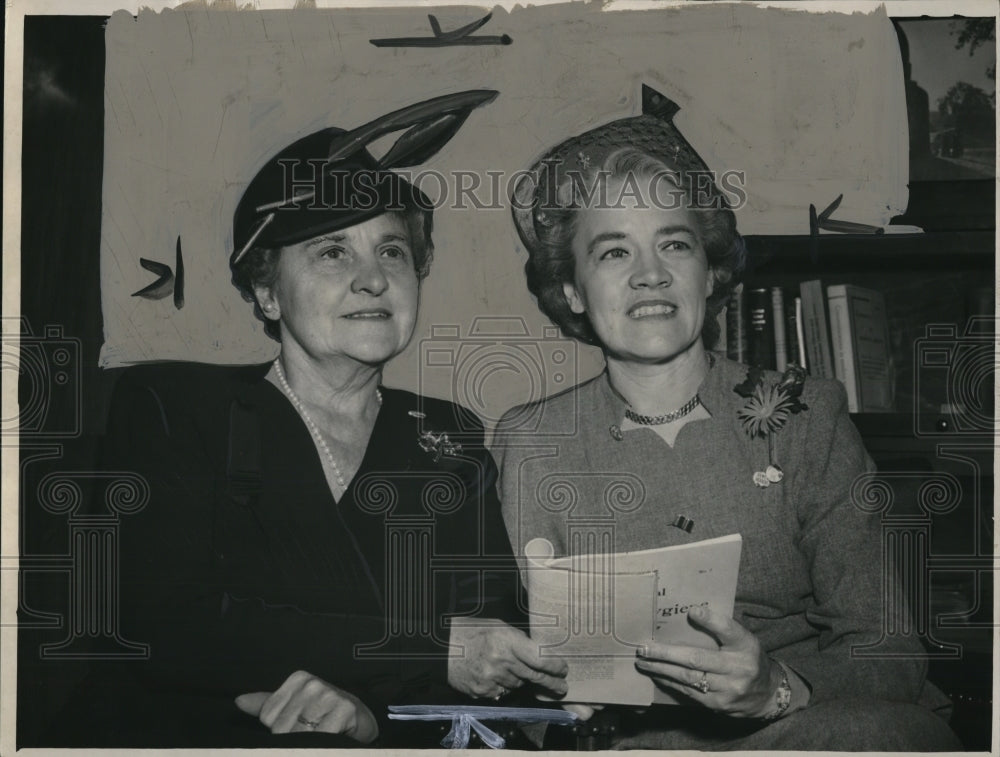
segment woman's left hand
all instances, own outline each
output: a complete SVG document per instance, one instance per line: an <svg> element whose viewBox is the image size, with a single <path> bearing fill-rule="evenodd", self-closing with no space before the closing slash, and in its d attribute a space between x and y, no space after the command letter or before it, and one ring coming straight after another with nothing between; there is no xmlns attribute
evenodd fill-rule
<svg viewBox="0 0 1000 757"><path fill-rule="evenodd" d="M244 694L236 698L236 704L243 712L256 717L275 734L306 731L343 734L364 744L371 743L378 735L378 725L369 708L356 696L304 671L297 671L289 676L275 692L257 692Z"/></svg>
<svg viewBox="0 0 1000 757"><path fill-rule="evenodd" d="M691 623L714 636L720 646L716 651L688 646L653 643L646 645L645 653L636 660L637 669L665 688L678 692L707 707L733 716L750 718L763 717L774 709L776 691L781 681L782 667L766 655L755 635L731 618L698 607L688 613Z"/></svg>

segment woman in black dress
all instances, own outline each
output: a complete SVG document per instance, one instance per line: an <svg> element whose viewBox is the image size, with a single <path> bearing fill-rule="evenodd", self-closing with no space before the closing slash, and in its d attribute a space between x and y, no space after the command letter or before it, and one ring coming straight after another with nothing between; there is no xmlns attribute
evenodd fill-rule
<svg viewBox="0 0 1000 757"><path fill-rule="evenodd" d="M109 743L133 746L187 746L306 745L419 745L415 724L395 736L385 715L388 704L499 699L528 681L558 695L563 689L563 663L540 657L517 623L516 571L494 493L495 466L483 446L482 426L474 416L456 405L381 386L382 367L409 344L417 316L421 281L430 265L432 215L426 196L389 168L425 160L452 136L471 109L496 95L473 91L422 103L350 132L329 128L302 138L269 160L248 186L234 216L233 280L282 349L273 363L235 368L185 364L134 367L120 381L113 401L106 458L110 469L138 471L150 485L150 502L121 526L121 626L127 638L151 645L143 663L123 663L108 689ZM366 141L401 125L413 127L380 162L365 151ZM337 734L326 739L315 736L269 741L272 733Z"/></svg>

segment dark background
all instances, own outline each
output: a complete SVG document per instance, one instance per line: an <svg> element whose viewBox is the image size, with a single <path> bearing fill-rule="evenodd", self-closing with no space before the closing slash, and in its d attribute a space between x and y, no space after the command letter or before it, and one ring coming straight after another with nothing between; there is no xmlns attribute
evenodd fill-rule
<svg viewBox="0 0 1000 757"><path fill-rule="evenodd" d="M20 408L38 408L32 428L21 436L20 550L22 571L19 607L17 747L48 744L58 737L58 713L86 669L83 662L70 659L42 660L41 645L61 642L70 635L66 614L71 576L59 559L70 553L68 517L44 511L33 497L43 476L56 471L84 472L93 469L113 377L96 367L103 338L99 267L103 155L104 17L38 16L25 18L22 152L21 263L22 367L19 384ZM61 348L69 348L68 381L59 384L52 359Z"/></svg>

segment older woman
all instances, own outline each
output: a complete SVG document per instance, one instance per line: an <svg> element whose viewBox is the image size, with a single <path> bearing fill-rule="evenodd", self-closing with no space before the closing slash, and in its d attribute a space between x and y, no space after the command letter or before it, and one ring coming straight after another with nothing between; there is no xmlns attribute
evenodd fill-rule
<svg viewBox="0 0 1000 757"><path fill-rule="evenodd" d="M387 703L439 703L464 697L498 699L528 680L555 694L564 690L562 664L541 658L525 634L505 621L516 621L516 571L494 493L495 470L476 418L456 405L381 386L382 367L409 344L417 316L421 281L432 262L432 215L426 196L389 168L428 158L448 139L473 108L496 95L488 91L447 96L397 112L351 132L328 128L299 140L269 160L246 189L234 217L233 280L281 348L275 361L262 365L234 368L177 364L132 368L117 386L109 423L108 466L140 472L150 484L151 502L121 528L122 627L127 638L149 644L149 660L122 666L132 687L115 688L107 742L131 746L201 746L294 745L296 740L267 741L272 733L309 732L339 735L301 745L401 744L431 746L410 723L396 740L385 717ZM410 128L381 162L363 147L370 140L399 128Z"/></svg>
<svg viewBox="0 0 1000 757"><path fill-rule="evenodd" d="M867 749L918 750L959 748L945 722L924 705L934 701L918 644L903 636L883 636L880 523L851 504L851 482L874 468L847 413L844 389L836 382L748 369L710 350L719 335L716 320L736 282L746 256L733 213L700 159L670 121L676 107L647 89L642 116L612 122L561 143L540 159L513 197L515 224L528 252L527 282L541 309L568 335L602 348L607 369L594 379L545 401L544 408L517 408L500 424L495 443L505 520L518 556L535 536L550 540L557 556L573 553L569 527L613 522L614 551L642 550L741 533L743 548L733 616L693 609L687 618L716 642L711 650L655 642L638 651L634 666L684 704L623 712L613 743L618 748L695 749ZM605 493L616 478L643 482L638 500L620 508ZM572 508L544 499L553 479L561 476L573 492ZM527 417L542 427L529 436L519 425Z"/></svg>

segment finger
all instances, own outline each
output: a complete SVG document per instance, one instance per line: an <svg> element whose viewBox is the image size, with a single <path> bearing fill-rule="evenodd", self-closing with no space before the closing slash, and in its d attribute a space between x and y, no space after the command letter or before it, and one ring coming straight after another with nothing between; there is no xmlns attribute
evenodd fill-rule
<svg viewBox="0 0 1000 757"><path fill-rule="evenodd" d="M505 668L497 673L494 678L495 683L508 691L512 691L523 685L524 681L520 676L511 669ZM531 670L523 666L525 671Z"/></svg>
<svg viewBox="0 0 1000 757"><path fill-rule="evenodd" d="M636 669L643 674L688 686L693 686L701 680L702 670L696 670L675 664L638 658L635 663Z"/></svg>
<svg viewBox="0 0 1000 757"><path fill-rule="evenodd" d="M521 680L513 669L518 663L513 658L508 656L507 658L487 661L482 661L468 672L477 680L483 690L483 695L491 694L491 690L499 686L503 686L510 689L521 685Z"/></svg>
<svg viewBox="0 0 1000 757"><path fill-rule="evenodd" d="M716 675L668 663L648 661L640 659L636 660L636 668L640 672L655 678L658 682L668 685L675 685L700 693L699 686L703 678L708 681L709 690L718 692L724 685L724 679Z"/></svg>
<svg viewBox="0 0 1000 757"><path fill-rule="evenodd" d="M563 677L551 675L545 672L533 668L517 660L511 660L508 664L510 672L518 679L517 683L518 687L523 682L531 683L541 687L559 696L565 695L568 690L567 683Z"/></svg>
<svg viewBox="0 0 1000 757"><path fill-rule="evenodd" d="M510 646L510 650L517 659L529 667L547 674L561 678L566 676L569 667L563 658L552 655L542 655L538 645L522 633L519 638L513 640Z"/></svg>
<svg viewBox="0 0 1000 757"><path fill-rule="evenodd" d="M254 717L258 717L264 704L271 695L271 692L254 692L238 696L235 700L236 706L243 712Z"/></svg>
<svg viewBox="0 0 1000 757"><path fill-rule="evenodd" d="M334 730L336 722L330 717L338 707L344 706L344 700L330 689L317 679L318 684L322 687L316 689L317 693L303 694L301 701L301 707L290 728L289 732L308 732L321 731L331 733L344 733L343 727L339 730ZM294 705L296 701L294 697L289 705ZM341 721L345 720L342 715Z"/></svg>
<svg viewBox="0 0 1000 757"><path fill-rule="evenodd" d="M707 631L715 637L721 646L738 646L746 642L747 638L753 635L732 618L724 614L712 611L708 608L697 607L689 611L688 616L694 625Z"/></svg>
<svg viewBox="0 0 1000 757"><path fill-rule="evenodd" d="M703 648L672 644L665 644L650 642L638 650L637 660L642 660L648 662L663 662L670 663L694 670L718 673L726 672L728 663L726 655L717 650L707 650Z"/></svg>
<svg viewBox="0 0 1000 757"><path fill-rule="evenodd" d="M275 692L273 692L261 708L259 716L262 723L273 730L274 723L293 695L310 675L302 671L297 671L289 676Z"/></svg>
<svg viewBox="0 0 1000 757"><path fill-rule="evenodd" d="M519 678L509 670L509 666L505 664L481 664L474 666L465 666L465 673L466 683L465 688L470 695L477 698L489 698L497 696L501 687L508 689L516 688L521 682Z"/></svg>
<svg viewBox="0 0 1000 757"><path fill-rule="evenodd" d="M280 734L289 733L298 730L308 730L297 720L301 712L300 707L294 707L290 701L282 710L277 713L270 728L273 734Z"/></svg>
<svg viewBox="0 0 1000 757"><path fill-rule="evenodd" d="M322 699L327 690L326 684L319 679L311 676L306 680L302 681L279 713L271 727L272 733L287 733L299 730L313 730L299 720L300 716L305 720L315 722L316 718L308 718L303 714L313 709L320 709L321 714L326 712L325 708L321 709Z"/></svg>
<svg viewBox="0 0 1000 757"><path fill-rule="evenodd" d="M478 698L491 698L498 695L501 684L496 681L502 675L498 670L487 675L478 675L473 678L469 688L473 697Z"/></svg>
<svg viewBox="0 0 1000 757"><path fill-rule="evenodd" d="M576 715L579 720L586 721L590 719L595 714L595 708L586 704L572 703L561 705L563 709Z"/></svg>
<svg viewBox="0 0 1000 757"><path fill-rule="evenodd" d="M294 720L289 727L287 731L282 731L274 730L275 733L283 733L312 732L324 730L321 726L326 716L325 714L315 715L308 715L304 712L301 712L296 715ZM332 733L338 733L341 731L328 731ZM280 726L276 725L276 728L283 727L283 722Z"/></svg>
<svg viewBox="0 0 1000 757"><path fill-rule="evenodd" d="M474 694L474 698L498 700L505 695L514 691L522 685L522 681L512 674L506 672L504 673L495 673L491 677L483 679L477 683Z"/></svg>
<svg viewBox="0 0 1000 757"><path fill-rule="evenodd" d="M346 702L341 701L336 703L331 711L321 718L316 730L328 733L354 735L350 732L353 730L353 712L352 708L348 706Z"/></svg>

